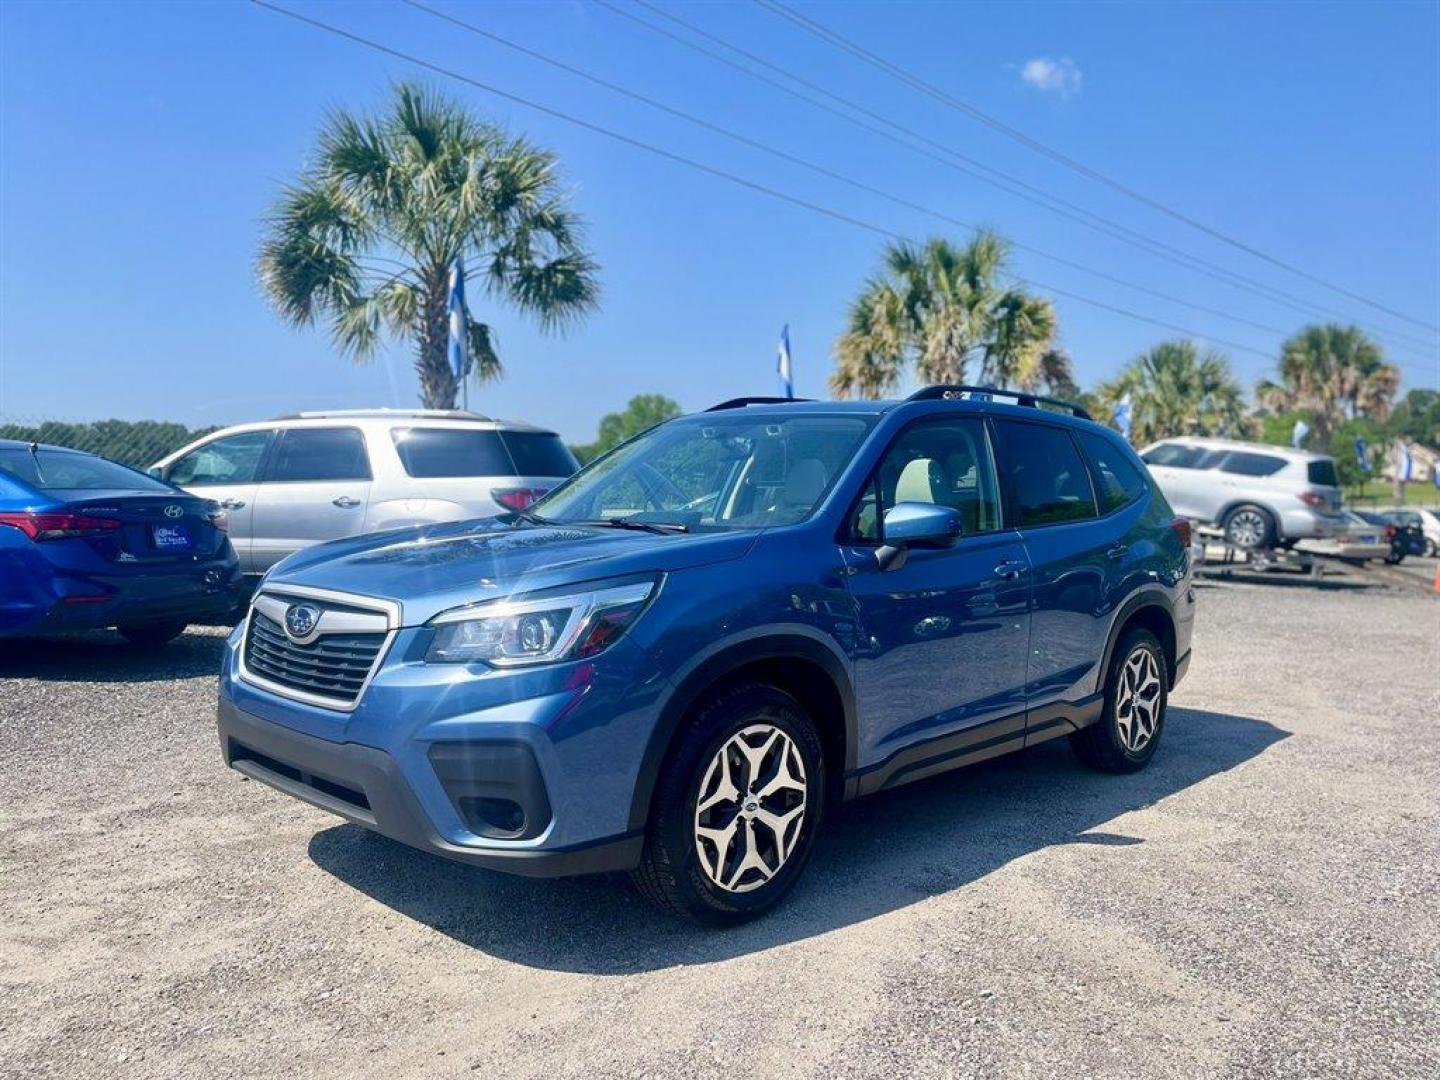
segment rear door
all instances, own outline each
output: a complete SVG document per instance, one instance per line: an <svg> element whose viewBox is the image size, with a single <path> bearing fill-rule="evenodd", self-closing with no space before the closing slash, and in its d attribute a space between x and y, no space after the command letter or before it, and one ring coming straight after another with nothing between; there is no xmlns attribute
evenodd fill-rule
<svg viewBox="0 0 1440 1080"><path fill-rule="evenodd" d="M364 437L358 428L347 426L299 427L281 430L271 453L255 499L252 521L254 569L262 572L286 556L315 543L356 535L363 531L372 478Z"/></svg>
<svg viewBox="0 0 1440 1080"><path fill-rule="evenodd" d="M996 448L1008 524L1018 530L1030 563L1032 608L1027 674L1028 736L1051 722L1044 712L1047 705L1080 700L1092 692L1110 624L1112 562L1125 559L1125 521L1100 517L1090 474L1068 427L1048 422L995 418Z"/></svg>
<svg viewBox="0 0 1440 1080"><path fill-rule="evenodd" d="M164 472L164 479L198 496L214 500L228 513L229 535L243 572L256 573L252 541L252 515L262 467L275 433L267 428L225 436L206 442L170 464Z"/></svg>

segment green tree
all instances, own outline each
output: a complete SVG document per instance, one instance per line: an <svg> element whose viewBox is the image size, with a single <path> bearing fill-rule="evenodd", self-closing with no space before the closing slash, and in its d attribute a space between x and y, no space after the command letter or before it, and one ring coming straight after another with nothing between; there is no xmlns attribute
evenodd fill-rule
<svg viewBox="0 0 1440 1080"><path fill-rule="evenodd" d="M1426 389L1411 389L1400 403L1393 409L1388 426L1390 434L1419 442L1431 447L1440 447L1440 392Z"/></svg>
<svg viewBox="0 0 1440 1080"><path fill-rule="evenodd" d="M1243 391L1223 354L1213 351L1202 353L1191 341L1169 341L1158 344L1131 362L1116 378L1097 386L1096 399L1102 408L1099 415L1112 414L1116 404L1128 394L1131 400L1132 439L1138 446L1169 436L1182 434L1244 436L1252 426L1246 411Z"/></svg>
<svg viewBox="0 0 1440 1080"><path fill-rule="evenodd" d="M470 300L485 296L514 305L548 330L563 329L597 306L597 266L581 244L582 220L569 209L553 154L472 116L461 104L412 84L398 84L385 112L374 116L334 110L321 128L312 164L295 185L286 187L267 224L258 264L262 288L281 317L299 327L326 321L337 349L362 363L373 355L384 334L413 343L423 405L448 409L456 404L457 380L447 359L449 274L457 257L471 270ZM490 325L471 318L468 329L472 373L481 382L498 376L501 367Z"/></svg>
<svg viewBox="0 0 1440 1080"><path fill-rule="evenodd" d="M1332 324L1306 326L1282 345L1278 382L1263 380L1256 386L1259 403L1275 411L1297 410L1309 417L1318 445L1329 445L1331 436L1340 424L1363 416L1381 422L1387 418L1400 380L1399 369L1384 362L1381 348L1357 327Z"/></svg>
<svg viewBox="0 0 1440 1080"><path fill-rule="evenodd" d="M632 437L660 423L680 415L682 410L676 402L663 394L645 394L632 397L624 411L608 413L601 418L596 441L590 444L572 445L571 450L583 464Z"/></svg>
<svg viewBox="0 0 1440 1080"><path fill-rule="evenodd" d="M981 381L1002 387L1040 388L1053 375L1061 375L1073 385L1067 360L1053 346L1057 330L1055 311L1049 301L1001 283L1008 261L1008 244L993 232L982 231L961 248L939 237L921 246L902 242L886 246L881 273L867 281L850 307L846 329L834 346L836 366L829 383L835 396L874 398L896 389L911 364L922 381L929 383L962 383L972 360L979 360Z"/></svg>

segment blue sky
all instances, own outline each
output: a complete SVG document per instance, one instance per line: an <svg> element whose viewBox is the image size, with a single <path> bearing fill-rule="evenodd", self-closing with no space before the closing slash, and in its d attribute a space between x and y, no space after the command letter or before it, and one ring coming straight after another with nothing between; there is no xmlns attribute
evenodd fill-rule
<svg viewBox="0 0 1440 1080"><path fill-rule="evenodd" d="M0 417L173 419L196 427L309 408L415 403L415 381L406 347L360 369L335 355L324 333L282 326L261 298L252 272L262 217L281 183L297 175L325 108L378 106L392 80L424 76L490 118L557 150L603 272L603 310L566 337L544 337L513 310L471 303L496 328L508 375L471 395L475 408L550 424L572 439L592 438L598 417L640 392L665 392L690 410L736 394L774 392L774 348L781 324L790 323L799 394L821 395L846 304L875 264L881 238L656 158L242 2L199 4L0 3ZM1429 4L805 4L800 10L1040 140L1254 246L1431 323L1440 322L1440 6ZM1306 316L1112 240L822 114L582 0L479 3L430 2L496 33L955 218L991 225L1017 240L1196 303L1286 330ZM751 3L658 3L981 161L1173 246L1379 327L1426 338L1424 331L1259 262L1069 171L844 55ZM959 230L664 117L393 2L326 4L278 1L517 93L909 236ZM1281 335L1162 301L1021 252L1015 269L1044 283L1254 348L1226 350L1247 385L1268 367ZM1060 295L1061 340L1088 385L1170 332ZM1437 353L1382 334L1409 385L1437 385Z"/></svg>

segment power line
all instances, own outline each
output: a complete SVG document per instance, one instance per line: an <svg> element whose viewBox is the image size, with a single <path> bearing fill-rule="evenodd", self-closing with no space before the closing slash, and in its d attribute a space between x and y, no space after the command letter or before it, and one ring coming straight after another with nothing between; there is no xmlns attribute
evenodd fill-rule
<svg viewBox="0 0 1440 1080"><path fill-rule="evenodd" d="M776 0L753 0L756 4L787 20L816 37L851 54L917 90L971 117L1028 148L1061 164L1080 175L1101 184L1254 257L1351 299L1428 330L1440 331L1440 326L1413 317L1349 289L1332 283L1291 263L1235 238L1090 167L1085 164L941 89Z"/></svg>
<svg viewBox="0 0 1440 1080"><path fill-rule="evenodd" d="M407 5L483 38L623 96L727 138L740 144L906 208L968 230L979 229L978 225L871 185L817 163L779 149L559 60L415 0L401 0ZM1228 311L1209 307L1163 292L1021 242L1010 240L1012 247L1165 301L1247 325L1253 328L1284 336L1290 330L1255 321Z"/></svg>
<svg viewBox="0 0 1440 1080"><path fill-rule="evenodd" d="M646 0L633 0L637 5L685 29L822 96L885 126L878 127L825 103L622 8L609 0L592 0L614 14L867 131L877 134L907 149L1081 225L1252 294L1257 290L1273 302L1305 315L1349 319L1348 314L1308 300L1222 266L1151 237L1052 194L1017 177L991 167L840 94L831 91ZM1431 352L1435 344L1400 331L1361 323L1369 329ZM897 135L897 131L942 153L942 157Z"/></svg>
<svg viewBox="0 0 1440 1080"><path fill-rule="evenodd" d="M906 235L693 159L524 97L374 40L265 0L250 0L253 4L403 61L469 85L485 92L587 130L790 204L893 240L911 241ZM1139 313L1123 307L1067 290L1057 288L1031 278L1015 277L1016 282L1072 299L1139 321L1269 359L1271 354L1250 346Z"/></svg>

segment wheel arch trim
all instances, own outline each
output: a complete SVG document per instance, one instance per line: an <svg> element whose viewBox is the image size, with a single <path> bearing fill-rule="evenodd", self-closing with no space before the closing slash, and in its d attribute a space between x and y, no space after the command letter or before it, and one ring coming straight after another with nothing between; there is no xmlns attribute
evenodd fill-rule
<svg viewBox="0 0 1440 1080"><path fill-rule="evenodd" d="M1159 610L1169 620L1173 636L1175 632L1174 604L1169 594L1160 585L1149 585L1132 594L1119 607L1111 623L1097 676L1096 691L1103 691L1118 640L1124 628L1137 613L1145 609L1152 608ZM1173 683L1180 657L1166 656L1169 680Z"/></svg>

